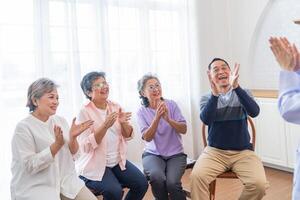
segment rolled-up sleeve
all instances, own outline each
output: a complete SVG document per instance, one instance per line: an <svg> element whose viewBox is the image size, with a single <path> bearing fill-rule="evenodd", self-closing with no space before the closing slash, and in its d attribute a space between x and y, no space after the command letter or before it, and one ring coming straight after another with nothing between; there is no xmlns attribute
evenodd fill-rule
<svg viewBox="0 0 300 200"><path fill-rule="evenodd" d="M79 145L83 152L88 153L92 152L93 151L98 147L98 143L96 141L94 133L94 129L93 126L92 126L79 135L77 138ZM82 123L88 120L92 120L91 119L88 115L85 110L81 110L77 118L77 123Z"/></svg>
<svg viewBox="0 0 300 200"><path fill-rule="evenodd" d="M148 129L150 125L148 124L145 118L142 110L140 109L137 113L137 120L140 131L140 132L142 135L143 137L144 132Z"/></svg>
<svg viewBox="0 0 300 200"><path fill-rule="evenodd" d="M300 73L291 72L285 71L281 71L280 74L280 87L278 106L280 113L285 120L292 123L300 124Z"/></svg>
<svg viewBox="0 0 300 200"><path fill-rule="evenodd" d="M178 122L186 123L186 121L182 114L180 109L175 101L171 101L172 106L173 104L172 109L172 111L173 119Z"/></svg>

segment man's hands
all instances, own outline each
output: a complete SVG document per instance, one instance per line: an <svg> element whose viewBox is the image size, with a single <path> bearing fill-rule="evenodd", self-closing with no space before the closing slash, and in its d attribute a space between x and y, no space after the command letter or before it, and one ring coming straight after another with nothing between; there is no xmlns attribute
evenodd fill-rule
<svg viewBox="0 0 300 200"><path fill-rule="evenodd" d="M239 76L239 72L240 64L236 63L235 64L234 69L231 73L230 80L230 84L234 90L235 89L239 86L238 80Z"/></svg>
<svg viewBox="0 0 300 200"><path fill-rule="evenodd" d="M219 91L217 87L216 82L215 84L210 73L210 71L207 71L207 73L210 85L212 92L212 93L214 96L218 96L219 95Z"/></svg>
<svg viewBox="0 0 300 200"><path fill-rule="evenodd" d="M281 67L283 69L289 71L296 71L300 70L300 55L298 50L295 44L291 44L285 37L276 38L278 37L272 37L269 39L270 45L270 47L277 61Z"/></svg>
<svg viewBox="0 0 300 200"><path fill-rule="evenodd" d="M230 72L230 74L224 70L220 69L218 73L212 75L211 71L209 69L207 72L208 77L212 93L215 96L219 96L219 94L229 89L228 86L231 86L232 89L236 89L239 85L239 72L240 64L236 63L235 64L233 71ZM227 77L229 76L229 81L228 85L226 85L219 83L224 76Z"/></svg>

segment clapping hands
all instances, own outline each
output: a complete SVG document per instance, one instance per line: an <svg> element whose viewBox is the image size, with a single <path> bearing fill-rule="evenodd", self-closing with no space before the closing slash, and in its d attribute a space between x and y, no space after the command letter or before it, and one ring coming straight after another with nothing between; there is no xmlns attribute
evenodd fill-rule
<svg viewBox="0 0 300 200"><path fill-rule="evenodd" d="M270 45L270 47L277 61L281 67L283 69L289 71L296 71L300 70L300 55L298 50L295 44L291 44L285 37L275 38L277 37L272 37L269 39Z"/></svg>
<svg viewBox="0 0 300 200"><path fill-rule="evenodd" d="M118 119L121 124L123 123L127 123L131 118L132 113L130 112L123 112L121 108L119 108L118 117Z"/></svg>
<svg viewBox="0 0 300 200"><path fill-rule="evenodd" d="M93 121L92 120L88 120L84 122L77 125L75 123L76 119L75 117L72 121L72 123L69 133L71 138L75 138L91 126L93 125Z"/></svg>
<svg viewBox="0 0 300 200"><path fill-rule="evenodd" d="M164 101L160 101L157 107L156 112L156 113L155 117L159 119L159 118L163 117L166 121L169 121L169 113L166 103Z"/></svg>
<svg viewBox="0 0 300 200"><path fill-rule="evenodd" d="M236 63L235 64L234 69L231 73L230 78L230 84L234 90L236 88L239 86L238 80L239 76L239 72L240 64Z"/></svg>

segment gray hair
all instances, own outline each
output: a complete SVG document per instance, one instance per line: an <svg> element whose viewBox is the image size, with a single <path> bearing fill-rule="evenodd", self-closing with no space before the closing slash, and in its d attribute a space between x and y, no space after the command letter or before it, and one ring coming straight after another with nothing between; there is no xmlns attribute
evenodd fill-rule
<svg viewBox="0 0 300 200"><path fill-rule="evenodd" d="M53 81L47 78L41 78L35 81L29 86L27 94L27 102L26 107L29 107L29 111L31 112L35 110L37 106L34 104L34 100L39 99L46 93L48 93L56 89L57 89L58 85Z"/></svg>
<svg viewBox="0 0 300 200"><path fill-rule="evenodd" d="M149 101L148 98L143 96L142 93L145 87L147 81L151 79L156 79L160 84L160 82L157 76L151 73L148 73L144 75L143 76L141 79L139 79L137 83L138 87L137 86L138 92L142 101L142 102L140 103L146 107L150 106L149 105Z"/></svg>
<svg viewBox="0 0 300 200"><path fill-rule="evenodd" d="M92 90L92 88L94 81L101 77L105 79L106 79L105 76L105 72L99 72L93 71L88 73L83 77L80 85L81 85L82 90L86 97L87 98L90 100L91 100L91 96L90 98L89 94Z"/></svg>

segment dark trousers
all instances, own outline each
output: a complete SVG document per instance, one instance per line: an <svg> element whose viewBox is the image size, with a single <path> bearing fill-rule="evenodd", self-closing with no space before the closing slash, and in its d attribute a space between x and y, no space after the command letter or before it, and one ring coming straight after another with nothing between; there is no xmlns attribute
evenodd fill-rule
<svg viewBox="0 0 300 200"><path fill-rule="evenodd" d="M88 188L93 191L95 195L103 195L104 200L121 200L123 193L123 187L129 188L129 191L126 196L124 200L142 200L144 196L147 191L148 186L148 182L142 172L130 162L126 160L126 170L122 171L118 165L112 168L106 167L105 172L101 181L90 180L82 176L79 177L85 182L85 184Z"/></svg>
<svg viewBox="0 0 300 200"><path fill-rule="evenodd" d="M145 152L143 155L143 165L145 174L149 177L152 190L152 192L156 200L169 200L168 195L173 200L185 200L186 198L185 192L184 192L182 187L181 178L185 172L186 164L186 154L182 153L171 156L166 157L152 154Z"/></svg>

